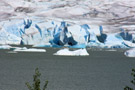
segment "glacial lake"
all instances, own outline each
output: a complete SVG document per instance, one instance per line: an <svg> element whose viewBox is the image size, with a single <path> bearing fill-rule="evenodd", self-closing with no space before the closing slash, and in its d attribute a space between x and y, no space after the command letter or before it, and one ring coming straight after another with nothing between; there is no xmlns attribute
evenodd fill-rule
<svg viewBox="0 0 135 90"><path fill-rule="evenodd" d="M132 80L131 73L132 68L135 68L135 58L129 58L124 55L124 50L119 50L117 51L113 50L87 49L89 54L91 55L87 56L56 56L52 55L57 51L60 49L59 48L45 48L47 52L42 52L38 53L34 52L23 52L13 53L8 51L10 50L0 50L0 90L28 90L28 89L25 84L25 82L30 82L30 84L32 84L34 72L36 68L39 68L39 70L41 74L41 88L42 88L45 81L47 80L49 81L48 88L45 90L123 90L124 87L128 85L128 86L132 86L133 85L129 82Z"/></svg>

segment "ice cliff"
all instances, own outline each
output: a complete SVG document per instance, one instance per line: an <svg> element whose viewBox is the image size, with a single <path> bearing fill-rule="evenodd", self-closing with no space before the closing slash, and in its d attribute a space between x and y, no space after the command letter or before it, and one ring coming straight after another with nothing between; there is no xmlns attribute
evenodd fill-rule
<svg viewBox="0 0 135 90"><path fill-rule="evenodd" d="M45 46L52 47L60 47L64 46L69 47L78 47L83 48L87 46L87 47L91 47L95 46L96 47L112 48L116 48L135 47L132 45L128 43L134 43L135 39L134 37L134 33L125 32L124 28L120 33L107 34L103 32L104 29L102 25L98 26L96 26L97 28L95 29L91 28L91 26L87 24L80 25L76 24L71 24L65 21L60 21L62 22L56 21L54 21L50 20L42 22L43 21L38 21L30 19L23 19L21 20L14 20L6 22L5 23L7 24L4 24L2 30L0 31L1 35L0 36L1 40L1 44L5 43L6 44L14 44L29 45L42 46L47 47Z"/></svg>

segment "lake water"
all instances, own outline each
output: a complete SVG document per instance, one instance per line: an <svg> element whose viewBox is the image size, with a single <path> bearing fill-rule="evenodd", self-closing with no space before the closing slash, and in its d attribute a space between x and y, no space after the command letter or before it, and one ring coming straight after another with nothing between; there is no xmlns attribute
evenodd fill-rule
<svg viewBox="0 0 135 90"><path fill-rule="evenodd" d="M45 81L46 80L50 81L49 82L47 90L123 90L123 88L127 85L133 85L129 82L132 78L130 73L131 73L132 68L135 68L135 58L129 58L125 56L124 57L123 50L113 51L98 50L88 49L89 56L70 56L72 57L66 56L54 56L53 53L54 53L59 49L50 48L46 48L47 52L43 53L27 53L29 52L11 53L13 52L7 53L10 51L6 50L0 50L0 90L28 90L26 86L25 87L25 82L29 82L32 83L33 79L34 70L38 67L40 72L41 72L41 88L42 88Z"/></svg>

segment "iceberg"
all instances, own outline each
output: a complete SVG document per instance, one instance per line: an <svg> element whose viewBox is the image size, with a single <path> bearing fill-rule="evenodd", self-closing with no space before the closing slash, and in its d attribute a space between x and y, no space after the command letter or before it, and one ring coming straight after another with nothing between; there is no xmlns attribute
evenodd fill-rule
<svg viewBox="0 0 135 90"><path fill-rule="evenodd" d="M63 49L62 49L58 51L55 53L53 54L56 55L69 56L88 56L89 55L86 49L87 48L82 49L78 49L78 50L71 51L67 48Z"/></svg>
<svg viewBox="0 0 135 90"><path fill-rule="evenodd" d="M133 48L128 50L123 54L126 55L128 57L135 57L135 48Z"/></svg>
<svg viewBox="0 0 135 90"><path fill-rule="evenodd" d="M46 50L45 49L41 49L31 48L25 48L27 47L19 48L20 47L16 48L12 51L19 52L46 52Z"/></svg>

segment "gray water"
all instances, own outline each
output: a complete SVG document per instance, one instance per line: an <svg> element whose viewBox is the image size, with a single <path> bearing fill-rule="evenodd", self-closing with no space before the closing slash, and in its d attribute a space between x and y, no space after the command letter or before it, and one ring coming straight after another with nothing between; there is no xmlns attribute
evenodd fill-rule
<svg viewBox="0 0 135 90"><path fill-rule="evenodd" d="M133 85L129 82L132 78L130 74L132 68L135 68L135 58L129 58L124 56L123 51L110 51L88 50L88 51L90 55L88 56L78 56L80 57L74 56L69 57L67 56L54 56L53 53L54 53L59 49L56 49L46 48L47 52L45 53L30 53L26 52L14 53L8 53L8 50L0 50L0 90L28 90L26 86L25 87L25 82L30 82L32 85L34 71L38 66L40 73L41 71L41 88L42 88L45 81L46 80L50 81L49 82L47 90L123 90L123 88L127 85Z"/></svg>

